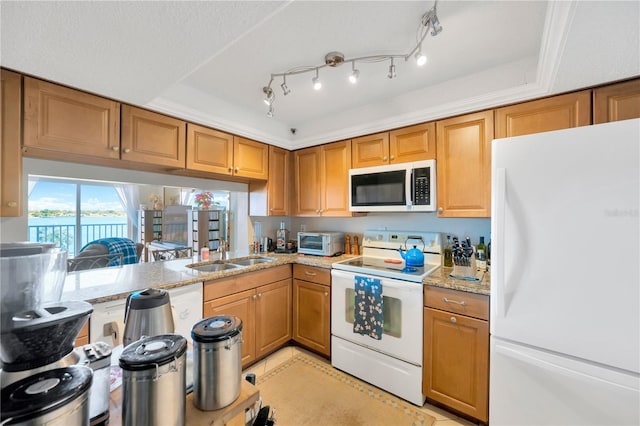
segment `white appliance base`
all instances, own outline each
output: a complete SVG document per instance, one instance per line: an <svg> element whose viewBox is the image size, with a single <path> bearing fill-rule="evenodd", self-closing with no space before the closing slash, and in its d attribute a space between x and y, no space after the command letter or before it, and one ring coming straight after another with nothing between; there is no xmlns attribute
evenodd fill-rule
<svg viewBox="0 0 640 426"><path fill-rule="evenodd" d="M332 335L331 342L332 352L331 361L333 366L356 377L395 395L417 406L423 406L426 397L422 394L422 368L399 360L342 339Z"/></svg>

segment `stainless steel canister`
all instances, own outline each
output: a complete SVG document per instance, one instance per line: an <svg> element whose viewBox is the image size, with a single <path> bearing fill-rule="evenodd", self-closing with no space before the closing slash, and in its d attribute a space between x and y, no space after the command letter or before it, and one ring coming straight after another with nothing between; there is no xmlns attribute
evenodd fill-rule
<svg viewBox="0 0 640 426"><path fill-rule="evenodd" d="M13 383L2 389L2 407L0 420L2 425L21 425L25 426L48 425L89 425L89 392L92 381L92 371L89 367L76 365L67 367L43 371Z"/></svg>
<svg viewBox="0 0 640 426"><path fill-rule="evenodd" d="M167 424L180 426L185 424L186 351L187 343L185 337L175 334L165 334L141 339L127 346L120 356L119 363L123 373L123 391L122 424L126 426L154 425Z"/></svg>
<svg viewBox="0 0 640 426"><path fill-rule="evenodd" d="M194 349L194 379L193 402L195 407L205 411L216 410L229 405L237 399L240 393L242 371L241 367L242 349L242 322L238 317L226 315L220 315L201 320L195 324L191 333Z"/></svg>

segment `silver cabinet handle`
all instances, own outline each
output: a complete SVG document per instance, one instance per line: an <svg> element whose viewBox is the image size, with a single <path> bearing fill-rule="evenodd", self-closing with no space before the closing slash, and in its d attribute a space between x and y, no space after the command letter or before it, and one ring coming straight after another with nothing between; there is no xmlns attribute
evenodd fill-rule
<svg viewBox="0 0 640 426"><path fill-rule="evenodd" d="M393 161L395 158L394 154L393 156L392 154L390 157L390 161L391 159Z"/></svg>
<svg viewBox="0 0 640 426"><path fill-rule="evenodd" d="M453 315L450 319L451 323L454 323L454 325L457 321L456 317L453 317Z"/></svg>
<svg viewBox="0 0 640 426"><path fill-rule="evenodd" d="M438 208L438 212L439 214L443 213L444 209L441 207Z"/></svg>
<svg viewBox="0 0 640 426"><path fill-rule="evenodd" d="M328 292L324 292L324 296L327 297L328 296Z"/></svg>
<svg viewBox="0 0 640 426"><path fill-rule="evenodd" d="M446 297L442 297L444 298L442 300L446 303L450 303L457 304L463 306L467 305L466 304L466 301L458 301L450 300Z"/></svg>
<svg viewBox="0 0 640 426"><path fill-rule="evenodd" d="M114 146L110 148L114 151L119 151L119 147L118 146Z"/></svg>
<svg viewBox="0 0 640 426"><path fill-rule="evenodd" d="M260 293L258 293L258 298L261 298L262 296L262 294Z"/></svg>
<svg viewBox="0 0 640 426"><path fill-rule="evenodd" d="M13 201L9 201L8 203L7 201L7 206L10 207L17 207L17 202Z"/></svg>
<svg viewBox="0 0 640 426"><path fill-rule="evenodd" d="M228 169L229 172L232 172L233 170L232 166L231 168L230 166Z"/></svg>
<svg viewBox="0 0 640 426"><path fill-rule="evenodd" d="M315 276L318 274L314 272L305 271L305 273L304 271L305 275L311 276Z"/></svg>
<svg viewBox="0 0 640 426"><path fill-rule="evenodd" d="M387 156L383 156L383 161L387 161Z"/></svg>
<svg viewBox="0 0 640 426"><path fill-rule="evenodd" d="M255 300L257 297L257 295L253 295L252 298L253 299Z"/></svg>
<svg viewBox="0 0 640 426"><path fill-rule="evenodd" d="M125 148L124 151L124 153L129 153L130 151L130 149L129 148Z"/></svg>
<svg viewBox="0 0 640 426"><path fill-rule="evenodd" d="M235 169L236 174L238 171L239 173L239 169L237 166Z"/></svg>

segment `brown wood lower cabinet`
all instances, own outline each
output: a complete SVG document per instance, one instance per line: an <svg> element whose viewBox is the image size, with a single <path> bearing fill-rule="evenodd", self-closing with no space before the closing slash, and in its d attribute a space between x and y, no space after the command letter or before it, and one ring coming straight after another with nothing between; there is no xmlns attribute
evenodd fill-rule
<svg viewBox="0 0 640 426"><path fill-rule="evenodd" d="M330 283L330 270L302 265L294 265L293 298L293 339L304 346L326 356L330 356L330 306L331 302Z"/></svg>
<svg viewBox="0 0 640 426"><path fill-rule="evenodd" d="M272 352L287 343L291 338L292 333L291 272L291 265L285 265L260 271L252 272L222 279L206 282L204 288L204 295L203 316L206 318L218 315L234 315L241 319L243 324L242 366L246 366Z"/></svg>
<svg viewBox="0 0 640 426"><path fill-rule="evenodd" d="M423 370L423 391L427 398L486 423L488 419L489 340L488 313L488 297L459 291L425 287ZM453 307L449 310L441 310L448 305Z"/></svg>

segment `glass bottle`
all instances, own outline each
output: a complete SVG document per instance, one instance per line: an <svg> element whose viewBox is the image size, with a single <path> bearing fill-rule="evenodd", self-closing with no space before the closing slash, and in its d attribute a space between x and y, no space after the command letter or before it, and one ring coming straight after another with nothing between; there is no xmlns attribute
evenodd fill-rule
<svg viewBox="0 0 640 426"><path fill-rule="evenodd" d="M477 268L481 271L485 271L487 266L486 248L483 235L482 237L481 235L479 244L478 244L476 249L477 255Z"/></svg>
<svg viewBox="0 0 640 426"><path fill-rule="evenodd" d="M447 267L453 267L452 249L451 236L447 234L447 240L444 249L444 266Z"/></svg>

